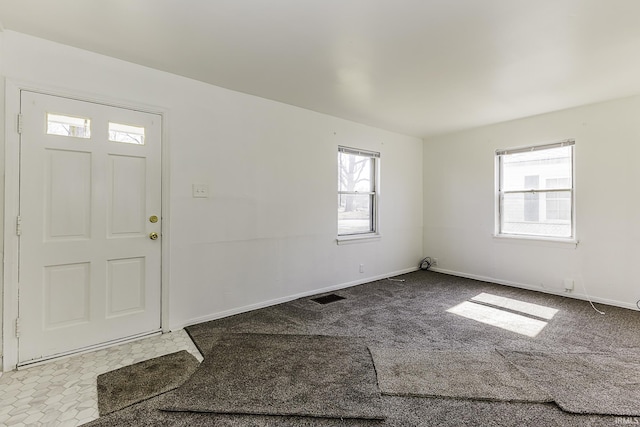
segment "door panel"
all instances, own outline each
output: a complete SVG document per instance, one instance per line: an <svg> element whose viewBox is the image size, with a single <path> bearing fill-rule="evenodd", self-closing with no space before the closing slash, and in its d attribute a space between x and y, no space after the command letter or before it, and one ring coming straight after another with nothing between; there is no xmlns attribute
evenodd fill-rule
<svg viewBox="0 0 640 427"><path fill-rule="evenodd" d="M122 259L108 261L107 298L107 317L116 317L144 311L145 307L145 294L144 290L145 278L145 259L141 257Z"/></svg>
<svg viewBox="0 0 640 427"><path fill-rule="evenodd" d="M91 153L79 151L45 149L45 184L48 188L44 189L45 203L45 240L52 241L62 239L89 239L91 226Z"/></svg>
<svg viewBox="0 0 640 427"><path fill-rule="evenodd" d="M64 264L44 267L44 330L49 330L68 327L89 322L90 273L90 263L78 263L76 264Z"/></svg>
<svg viewBox="0 0 640 427"><path fill-rule="evenodd" d="M20 94L22 118L20 180L20 213L22 224L19 259L19 315L21 323L19 342L19 365L119 339L155 331L160 328L160 269L161 249L160 240L149 240L149 232L161 232L161 221L152 224L148 219L152 214L161 218L161 166L161 118L157 115L81 101L24 91Z"/></svg>
<svg viewBox="0 0 640 427"><path fill-rule="evenodd" d="M116 155L109 155L108 179L109 185L109 213L108 232L110 237L134 236L140 236L144 234L146 220L145 215L146 209L145 204L146 196L146 158Z"/></svg>

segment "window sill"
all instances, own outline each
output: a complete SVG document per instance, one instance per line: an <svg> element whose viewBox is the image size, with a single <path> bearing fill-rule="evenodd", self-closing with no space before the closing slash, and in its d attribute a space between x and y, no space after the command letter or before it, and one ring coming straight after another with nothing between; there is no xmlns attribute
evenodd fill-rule
<svg viewBox="0 0 640 427"><path fill-rule="evenodd" d="M510 241L528 242L535 243L545 243L563 245L577 247L580 241L575 238L558 238L539 236L516 235L502 234L494 234L493 238L497 240Z"/></svg>
<svg viewBox="0 0 640 427"><path fill-rule="evenodd" d="M379 234L366 234L364 235L351 235L339 236L336 240L338 245L354 244L359 243L366 243L380 240L382 236Z"/></svg>

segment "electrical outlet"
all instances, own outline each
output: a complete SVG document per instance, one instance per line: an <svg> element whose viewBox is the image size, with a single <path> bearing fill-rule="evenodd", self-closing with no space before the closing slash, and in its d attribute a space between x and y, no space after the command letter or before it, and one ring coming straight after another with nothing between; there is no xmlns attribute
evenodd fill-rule
<svg viewBox="0 0 640 427"><path fill-rule="evenodd" d="M438 258L432 258L432 261L431 266L438 266Z"/></svg>
<svg viewBox="0 0 640 427"><path fill-rule="evenodd" d="M564 279L564 284L565 292L572 292L574 288L574 280L572 279Z"/></svg>
<svg viewBox="0 0 640 427"><path fill-rule="evenodd" d="M364 264L360 264L359 267L359 271L360 273L364 273Z"/></svg>
<svg viewBox="0 0 640 427"><path fill-rule="evenodd" d="M208 198L209 196L209 189L208 185L204 184L193 184L192 187L192 197L195 198Z"/></svg>

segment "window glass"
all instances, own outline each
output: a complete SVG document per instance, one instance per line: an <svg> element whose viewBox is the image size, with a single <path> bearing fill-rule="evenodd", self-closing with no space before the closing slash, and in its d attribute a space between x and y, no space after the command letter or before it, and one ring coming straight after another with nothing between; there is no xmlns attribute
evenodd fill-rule
<svg viewBox="0 0 640 427"><path fill-rule="evenodd" d="M377 202L376 171L380 153L368 152L339 146L338 159L338 236L376 233L377 229Z"/></svg>
<svg viewBox="0 0 640 427"><path fill-rule="evenodd" d="M133 126L110 122L109 125L109 141L140 145L144 145L145 129L144 127L139 127Z"/></svg>
<svg viewBox="0 0 640 427"><path fill-rule="evenodd" d="M546 210L547 218L550 219L568 221L571 219L571 192L567 191L555 191L553 192L547 192L545 196L546 198ZM552 178L547 180L546 188L550 189L555 188L568 188L570 181L568 178Z"/></svg>
<svg viewBox="0 0 640 427"><path fill-rule="evenodd" d="M47 134L56 135L67 136L87 139L91 137L90 123L90 119L78 117L56 114L47 113Z"/></svg>
<svg viewBox="0 0 640 427"><path fill-rule="evenodd" d="M524 235L561 238L570 238L574 235L573 212L573 141L566 142L539 147L498 152L499 178L498 234Z"/></svg>

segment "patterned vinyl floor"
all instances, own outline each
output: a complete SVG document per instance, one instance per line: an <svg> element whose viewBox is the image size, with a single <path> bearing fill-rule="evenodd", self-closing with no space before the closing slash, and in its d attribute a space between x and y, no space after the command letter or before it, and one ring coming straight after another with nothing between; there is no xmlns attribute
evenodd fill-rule
<svg viewBox="0 0 640 427"><path fill-rule="evenodd" d="M98 418L96 379L98 375L128 365L181 350L187 350L202 362L202 357L185 331L179 331L155 336L93 352L70 357L16 371L6 372L0 376L0 425L13 426L76 426Z"/></svg>

